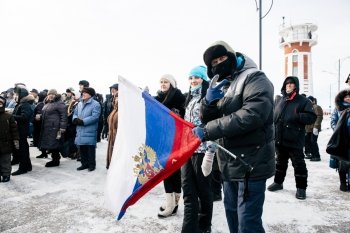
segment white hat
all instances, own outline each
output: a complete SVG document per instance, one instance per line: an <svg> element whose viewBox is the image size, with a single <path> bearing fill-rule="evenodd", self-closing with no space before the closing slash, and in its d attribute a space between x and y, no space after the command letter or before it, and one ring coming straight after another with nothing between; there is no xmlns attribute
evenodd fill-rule
<svg viewBox="0 0 350 233"><path fill-rule="evenodd" d="M177 83L173 75L169 74L166 74L162 75L160 80L164 79L168 81L169 81L169 82L172 86L172 87L176 88L177 87Z"/></svg>

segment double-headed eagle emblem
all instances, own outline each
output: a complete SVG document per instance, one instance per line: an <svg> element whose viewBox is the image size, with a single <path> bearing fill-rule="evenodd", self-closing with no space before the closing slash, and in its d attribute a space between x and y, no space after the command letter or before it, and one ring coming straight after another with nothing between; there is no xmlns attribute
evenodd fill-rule
<svg viewBox="0 0 350 233"><path fill-rule="evenodd" d="M133 157L135 164L134 169L133 167L134 175L138 177L138 180L140 184L144 184L145 183L161 171L163 168L159 162L155 151L150 147L144 144L141 144L143 145L139 147L138 153L134 156Z"/></svg>

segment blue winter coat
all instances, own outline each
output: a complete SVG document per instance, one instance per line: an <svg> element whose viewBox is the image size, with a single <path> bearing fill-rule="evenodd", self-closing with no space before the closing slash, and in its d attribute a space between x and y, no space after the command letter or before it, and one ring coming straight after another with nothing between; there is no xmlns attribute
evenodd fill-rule
<svg viewBox="0 0 350 233"><path fill-rule="evenodd" d="M73 118L73 122L75 118L79 118L83 120L84 124L85 125L77 125L76 131L77 131L75 140L75 144L78 145L96 145L97 139L97 133L98 123L101 111L101 109L100 105L97 101L92 98L91 98L86 102L84 104L83 100L80 101L74 111Z"/></svg>

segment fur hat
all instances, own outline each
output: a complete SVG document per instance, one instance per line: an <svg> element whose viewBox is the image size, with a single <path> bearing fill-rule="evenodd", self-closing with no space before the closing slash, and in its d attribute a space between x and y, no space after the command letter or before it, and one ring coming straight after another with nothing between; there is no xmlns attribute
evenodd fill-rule
<svg viewBox="0 0 350 233"><path fill-rule="evenodd" d="M14 91L18 96L19 100L29 95L29 92L26 86L24 85L26 84L20 83L16 83L15 86Z"/></svg>
<svg viewBox="0 0 350 233"><path fill-rule="evenodd" d="M95 96L96 93L94 89L90 87L84 87L82 91L83 94L84 92L89 94L91 96Z"/></svg>
<svg viewBox="0 0 350 233"><path fill-rule="evenodd" d="M66 89L66 93L74 93L74 89L71 87Z"/></svg>
<svg viewBox="0 0 350 233"><path fill-rule="evenodd" d="M161 76L160 80L164 79L168 81L169 81L169 83L173 86L171 87L175 88L177 87L177 83L173 75L169 74L165 74Z"/></svg>
<svg viewBox="0 0 350 233"><path fill-rule="evenodd" d="M83 85L85 87L89 87L89 82L86 80L81 80L80 82L79 80L79 85Z"/></svg>
<svg viewBox="0 0 350 233"><path fill-rule="evenodd" d="M232 61L233 63L233 69L237 69L237 62L236 53L226 42L222 41L219 41L215 42L205 51L203 55L203 59L208 68L207 72L210 79L211 78L213 77L212 68L211 62L215 59L224 56L228 56L228 59Z"/></svg>
<svg viewBox="0 0 350 233"><path fill-rule="evenodd" d="M57 95L57 90L55 89L50 89L47 94L48 95L52 94L53 95Z"/></svg>
<svg viewBox="0 0 350 233"><path fill-rule="evenodd" d="M202 78L204 81L208 81L208 82L210 81L207 75L207 68L204 66L197 66L195 67L190 71L189 76L190 77L194 76Z"/></svg>

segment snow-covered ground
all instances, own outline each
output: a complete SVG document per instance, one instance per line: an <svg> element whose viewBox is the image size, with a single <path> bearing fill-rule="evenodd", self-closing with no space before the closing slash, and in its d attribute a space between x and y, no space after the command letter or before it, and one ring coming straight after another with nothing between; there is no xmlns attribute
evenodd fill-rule
<svg viewBox="0 0 350 233"><path fill-rule="evenodd" d="M106 141L102 141L97 147L97 169L92 172L75 170L81 164L74 160L62 159L59 167L49 168L43 167L49 159L35 159L39 152L36 148L31 148L31 157L33 165L33 171L23 175L12 177L10 183L0 183L0 232L12 233L31 232L136 232L149 233L180 232L183 218L183 204L180 200L178 215L165 219L158 219L157 215L158 209L164 199L163 194L163 185L159 184L134 205L129 208L121 221L116 222L113 215L103 207L104 197L104 187L107 170L105 168ZM311 162L307 159L307 165L309 172L309 183L306 200L299 200L295 198L295 183L291 163L284 185L284 190L273 192L266 191L266 199L264 209L263 220L266 232L274 232L278 233L289 232L297 233L302 232L313 233L350 232L350 194L339 191L338 173L328 167L329 156L325 153L325 147L332 132L328 127L330 122L326 118L323 124L323 130L320 134L319 141L322 162ZM223 204L222 202L214 202L212 229L215 233L228 232ZM17 170L18 166L13 166L13 171ZM267 186L272 182L272 178L267 182Z"/></svg>

